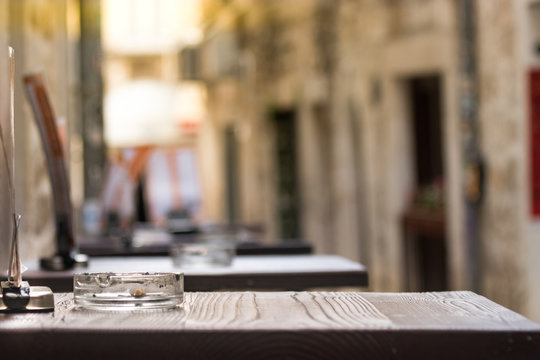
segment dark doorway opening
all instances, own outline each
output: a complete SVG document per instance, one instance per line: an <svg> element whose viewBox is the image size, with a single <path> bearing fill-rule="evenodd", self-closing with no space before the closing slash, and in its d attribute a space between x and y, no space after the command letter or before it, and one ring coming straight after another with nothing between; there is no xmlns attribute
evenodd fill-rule
<svg viewBox="0 0 540 360"><path fill-rule="evenodd" d="M404 216L404 222L406 247L407 289L413 291L438 291L447 289L447 258L445 228L444 183L442 147L442 131L441 80L438 75L414 77L407 82L408 90L414 151L416 186L413 198Z"/></svg>
<svg viewBox="0 0 540 360"><path fill-rule="evenodd" d="M234 125L228 125L224 130L225 179L225 197L226 215L227 223L232 226L237 223L238 199L238 181L239 183L238 174L238 163L237 142L236 133Z"/></svg>
<svg viewBox="0 0 540 360"><path fill-rule="evenodd" d="M427 77L413 78L410 82L410 91L411 117L413 126L414 136L414 146L416 161L416 170L417 186L420 187L431 185L438 180L442 182L443 170L442 160L441 121L441 105L440 80L438 76L429 76Z"/></svg>
<svg viewBox="0 0 540 360"><path fill-rule="evenodd" d="M300 231L298 211L299 197L298 189L297 160L296 141L297 137L296 130L296 114L294 110L276 110L272 116L275 129L276 139L275 145L276 153L276 162L278 222L280 227L280 236L283 241L295 241L300 239Z"/></svg>

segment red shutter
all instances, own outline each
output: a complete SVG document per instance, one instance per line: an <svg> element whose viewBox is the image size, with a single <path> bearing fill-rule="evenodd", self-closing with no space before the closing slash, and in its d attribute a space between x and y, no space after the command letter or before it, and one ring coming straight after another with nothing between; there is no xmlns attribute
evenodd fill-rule
<svg viewBox="0 0 540 360"><path fill-rule="evenodd" d="M530 103L530 122L531 126L530 131L530 144L531 168L530 172L531 178L531 214L534 216L540 216L540 69L530 71L529 83Z"/></svg>

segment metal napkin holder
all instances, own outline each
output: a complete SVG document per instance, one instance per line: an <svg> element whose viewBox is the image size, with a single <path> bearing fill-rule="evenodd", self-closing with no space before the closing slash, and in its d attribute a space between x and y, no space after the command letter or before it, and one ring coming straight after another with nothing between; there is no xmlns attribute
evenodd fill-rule
<svg viewBox="0 0 540 360"><path fill-rule="evenodd" d="M54 295L50 288L42 286L30 286L25 280L18 287L8 281L4 281L1 283L2 291L2 297L0 300L0 312L50 312L54 311Z"/></svg>
<svg viewBox="0 0 540 360"><path fill-rule="evenodd" d="M30 286L27 281L22 281L22 271L20 257L18 249L18 230L20 223L21 215L17 214L13 218L13 229L11 242L10 263L7 280L1 282L2 296L0 299L0 312L47 312L54 311L54 295L50 288L42 286Z"/></svg>

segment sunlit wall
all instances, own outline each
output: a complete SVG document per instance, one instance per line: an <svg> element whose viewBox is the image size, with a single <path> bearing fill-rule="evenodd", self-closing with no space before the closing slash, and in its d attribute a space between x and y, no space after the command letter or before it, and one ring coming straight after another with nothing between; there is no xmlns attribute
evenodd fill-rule
<svg viewBox="0 0 540 360"><path fill-rule="evenodd" d="M104 55L103 63L105 91L104 107L105 137L109 147L124 147L142 145L177 145L193 140L193 128L204 119L204 88L198 83L183 81L179 78L179 52L186 46L198 43L201 37L199 7L198 0L179 1L169 0L147 1L114 0L102 2L102 36Z"/></svg>

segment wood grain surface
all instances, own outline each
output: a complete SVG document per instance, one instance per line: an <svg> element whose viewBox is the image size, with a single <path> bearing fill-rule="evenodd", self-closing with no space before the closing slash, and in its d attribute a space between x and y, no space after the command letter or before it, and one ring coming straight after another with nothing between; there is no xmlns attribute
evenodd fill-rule
<svg viewBox="0 0 540 360"><path fill-rule="evenodd" d="M138 312L132 311L98 312L75 307L72 293L56 294L56 312L48 314L0 314L0 344L9 346L10 352L20 358L112 358L141 359L145 358L208 359L220 358L243 359L284 359L288 358L309 359L430 359L540 359L540 326L522 316L471 292L414 293L314 292L221 292L217 293L186 293L183 306L175 310Z"/></svg>

